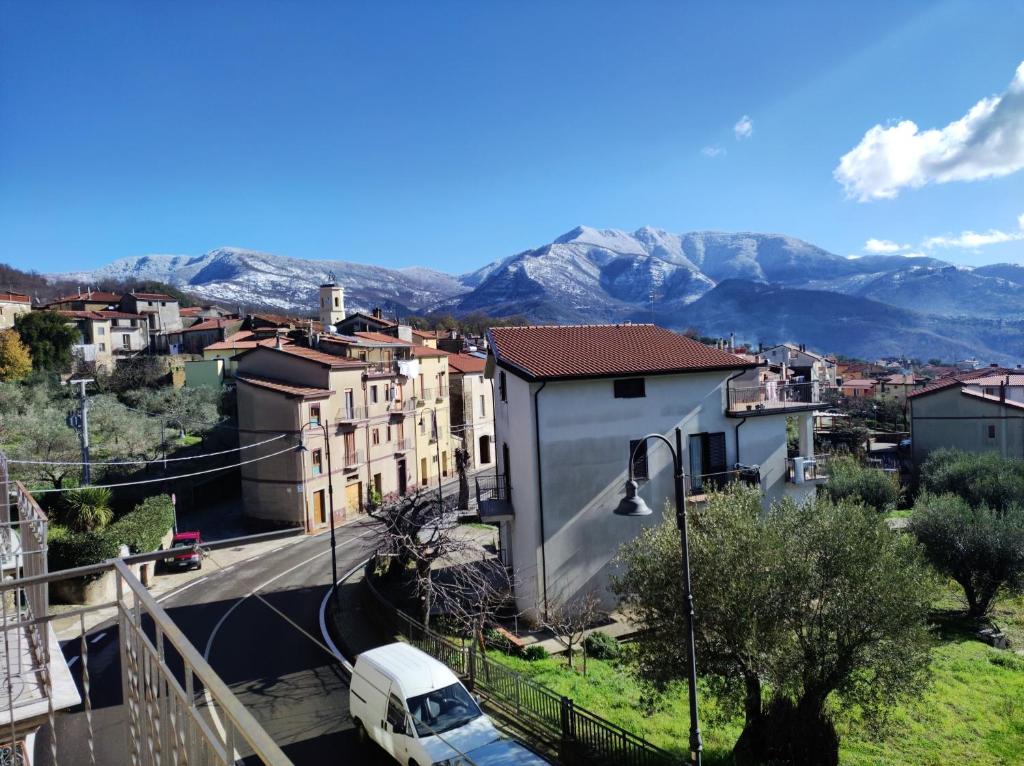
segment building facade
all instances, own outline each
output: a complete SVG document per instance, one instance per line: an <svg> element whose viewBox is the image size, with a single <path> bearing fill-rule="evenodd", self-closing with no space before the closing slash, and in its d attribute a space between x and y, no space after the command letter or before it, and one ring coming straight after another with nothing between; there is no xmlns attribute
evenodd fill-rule
<svg viewBox="0 0 1024 766"><path fill-rule="evenodd" d="M494 420L493 385L484 375L486 364L485 358L466 354L453 354L448 357L450 384L450 408L453 434L461 439L462 446L470 453L470 470L478 471L495 465L494 442Z"/></svg>
<svg viewBox="0 0 1024 766"><path fill-rule="evenodd" d="M147 321L149 336L149 347L154 351L161 353L168 353L170 343L169 336L183 329L178 300L173 297L159 293L132 292L121 296L119 305L123 312L143 315Z"/></svg>
<svg viewBox="0 0 1024 766"><path fill-rule="evenodd" d="M367 359L352 358L345 349L333 348L331 353L293 345L260 345L235 357L239 424L243 444L253 444L276 434L287 434L293 443L307 447L242 466L243 498L247 515L267 523L304 526L310 532L329 524L332 495L335 521L339 522L363 512L367 503L394 492L404 494L416 483L414 398L412 371L400 363L401 347L385 349L373 343L366 345ZM282 449L280 441L256 448L270 453Z"/></svg>
<svg viewBox="0 0 1024 766"><path fill-rule="evenodd" d="M984 368L939 379L907 393L913 463L917 469L932 451L943 448L953 448L973 453L994 452L1006 458L1024 459L1024 371L1004 368Z"/></svg>
<svg viewBox="0 0 1024 766"><path fill-rule="evenodd" d="M634 538L644 526L661 522L660 511L673 496L673 474L670 452L660 441L642 442L644 436L655 432L675 442L675 429L680 429L687 489L691 502L700 502L709 488L736 478L758 483L767 501L788 494L801 501L816 490L803 468L813 464L813 404L780 398L751 403L749 395L733 402L729 383L754 367L753 363L651 325L592 326L495 328L489 332L488 374L493 383L497 474L488 501L481 502L481 518L499 524L502 555L515 572L517 608L533 615L546 604L592 590L611 603L607 588L611 562L622 544ZM657 513L646 519L627 519L612 514L623 495L630 455L636 447L634 470L643 498ZM794 465L787 459L786 416L798 417L802 460Z"/></svg>
<svg viewBox="0 0 1024 766"><path fill-rule="evenodd" d="M4 291L0 291L0 330L9 329L14 327L16 317L22 314L27 313L31 310L31 300L30 296L22 294Z"/></svg>

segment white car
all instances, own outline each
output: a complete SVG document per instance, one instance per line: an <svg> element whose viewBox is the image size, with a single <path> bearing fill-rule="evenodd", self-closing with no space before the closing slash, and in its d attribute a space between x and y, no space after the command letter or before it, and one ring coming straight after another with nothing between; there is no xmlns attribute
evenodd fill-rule
<svg viewBox="0 0 1024 766"><path fill-rule="evenodd" d="M549 763L515 741L504 738L480 709L476 701L447 666L412 646L404 643L393 643L360 654L356 660L350 686L350 713L360 742L373 740L403 766L544 766Z"/></svg>

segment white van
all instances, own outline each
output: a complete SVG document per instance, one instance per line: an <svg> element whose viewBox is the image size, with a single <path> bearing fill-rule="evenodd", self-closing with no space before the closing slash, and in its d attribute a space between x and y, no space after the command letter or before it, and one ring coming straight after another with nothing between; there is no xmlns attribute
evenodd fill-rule
<svg viewBox="0 0 1024 766"><path fill-rule="evenodd" d="M360 743L373 740L403 766L543 766L548 762L514 741L503 738L472 696L448 667L425 653L406 643L393 643L357 655L350 686L350 712Z"/></svg>

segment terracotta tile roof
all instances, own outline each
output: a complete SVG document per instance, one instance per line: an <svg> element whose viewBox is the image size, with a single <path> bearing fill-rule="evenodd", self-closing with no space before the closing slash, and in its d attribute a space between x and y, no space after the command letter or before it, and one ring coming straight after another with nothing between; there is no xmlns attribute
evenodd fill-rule
<svg viewBox="0 0 1024 766"><path fill-rule="evenodd" d="M908 398L914 398L950 388L980 378L1001 374L1005 375L1014 372L1004 368L983 368L936 379L922 387L907 393Z"/></svg>
<svg viewBox="0 0 1024 766"><path fill-rule="evenodd" d="M646 374L666 374L712 370L744 369L756 366L736 356L713 348L697 341L649 324L621 325L537 326L493 328L487 333L498 364L530 379L564 379Z"/></svg>
<svg viewBox="0 0 1024 766"><path fill-rule="evenodd" d="M80 301L100 303L116 303L120 301L121 295L114 293L102 291L92 291L79 294L72 294L55 298L48 302L46 305L52 305L62 303Z"/></svg>
<svg viewBox="0 0 1024 766"><path fill-rule="evenodd" d="M479 357L466 354L453 354L448 357L449 368L452 372L461 373L479 373L483 372L486 365L486 360Z"/></svg>
<svg viewBox="0 0 1024 766"><path fill-rule="evenodd" d="M309 360L328 367L340 369L345 368L358 368L365 367L368 363L345 358L300 346L282 344L281 348L276 348L276 344L273 340L270 344L260 343L261 347L274 351Z"/></svg>
<svg viewBox="0 0 1024 766"><path fill-rule="evenodd" d="M193 307L180 307L179 312L180 316L187 317L199 316L203 310L203 308L198 306Z"/></svg>
<svg viewBox="0 0 1024 766"><path fill-rule="evenodd" d="M226 340L216 342L206 345L203 349L204 351L209 350L217 351L226 350L243 350L256 348L258 346L266 346L273 347L276 343L276 339L265 339L257 340L250 332L240 332L228 337ZM292 340L288 338L281 338L282 345L287 345L292 344Z"/></svg>
<svg viewBox="0 0 1024 766"><path fill-rule="evenodd" d="M327 398L334 393L332 389L299 386L274 379L245 374L247 375L236 375L235 379L260 388L291 396L303 398Z"/></svg>
<svg viewBox="0 0 1024 766"><path fill-rule="evenodd" d="M98 310L93 312L103 318L117 319L122 318L144 320L147 318L144 314L140 314L111 310Z"/></svg>
<svg viewBox="0 0 1024 766"><path fill-rule="evenodd" d="M401 340L393 336L375 332L356 332L353 336L380 343L384 343L392 345L412 346L410 342Z"/></svg>
<svg viewBox="0 0 1024 766"><path fill-rule="evenodd" d="M31 299L30 296L14 292L2 291L0 294L0 302L17 303L31 303Z"/></svg>
<svg viewBox="0 0 1024 766"><path fill-rule="evenodd" d="M840 387L844 388L848 387L853 388L872 388L877 385L877 381L869 379L851 379L842 383Z"/></svg>
<svg viewBox="0 0 1024 766"><path fill-rule="evenodd" d="M342 322L357 318L361 318L375 322L387 327L396 327L398 323L382 317L376 317L372 315L361 312L354 312L346 316Z"/></svg>
<svg viewBox="0 0 1024 766"><path fill-rule="evenodd" d="M203 331L223 328L235 324L240 324L240 320L220 318L209 318L183 329L179 332L188 332Z"/></svg>
<svg viewBox="0 0 1024 766"><path fill-rule="evenodd" d="M413 345L410 350L414 357L442 357L451 356L451 354L442 350L430 347Z"/></svg>
<svg viewBox="0 0 1024 766"><path fill-rule="evenodd" d="M982 392L965 388L961 392L961 394L977 399L989 402L995 404L1008 406L1020 409L1024 409L1024 402L1007 399L1002 399L997 395L989 395Z"/></svg>
<svg viewBox="0 0 1024 766"><path fill-rule="evenodd" d="M1018 371L1014 373L1006 373L998 375L988 375L971 379L969 384L988 387L997 387L1001 384L1006 384L1012 386L1020 386L1024 385L1024 372Z"/></svg>
<svg viewBox="0 0 1024 766"><path fill-rule="evenodd" d="M137 299L148 300L159 300L176 302L177 299L169 295L158 293L136 292L131 292L127 294Z"/></svg>

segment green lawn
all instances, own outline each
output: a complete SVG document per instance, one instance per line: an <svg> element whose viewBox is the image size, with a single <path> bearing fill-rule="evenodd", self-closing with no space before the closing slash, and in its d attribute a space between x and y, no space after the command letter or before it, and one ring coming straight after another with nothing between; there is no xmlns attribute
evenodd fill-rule
<svg viewBox="0 0 1024 766"><path fill-rule="evenodd" d="M861 722L842 716L836 721L841 739L842 766L938 766L950 763L1001 766L1024 763L1024 656L993 649L974 639L955 610L960 605L952 587L937 606L936 617L937 646L933 649L932 678L926 690L917 698L891 711L889 723L883 731L872 731ZM681 756L687 751L688 721L685 686L676 686L651 709L644 692L624 663L589 660L587 676L568 670L563 657L532 662L505 656L503 662L606 718ZM701 719L708 766L730 763L729 753L742 727L742 720L721 709L706 689L701 695ZM993 615L997 624L1008 634L1013 648L1024 648L1024 598L1001 601Z"/></svg>

